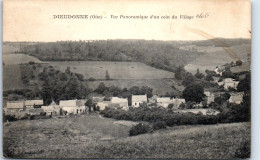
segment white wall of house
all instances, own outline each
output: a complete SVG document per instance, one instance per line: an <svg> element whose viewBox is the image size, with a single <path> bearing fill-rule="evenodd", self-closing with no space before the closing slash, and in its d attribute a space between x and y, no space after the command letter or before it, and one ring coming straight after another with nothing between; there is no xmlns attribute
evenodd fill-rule
<svg viewBox="0 0 260 160"><path fill-rule="evenodd" d="M108 101L107 102L105 101L103 102L99 102L95 105L98 106L99 106L100 111L106 109L104 108L108 107L108 105L112 102Z"/></svg>
<svg viewBox="0 0 260 160"><path fill-rule="evenodd" d="M62 107L62 108L63 111L67 111L67 114L81 114L86 112L86 107L84 106L73 106L69 107L71 106L65 106L67 107Z"/></svg>
<svg viewBox="0 0 260 160"><path fill-rule="evenodd" d="M159 102L158 104L157 102L157 106L161 106L165 108L169 108L168 107L170 103L163 102Z"/></svg>
<svg viewBox="0 0 260 160"><path fill-rule="evenodd" d="M132 101L132 106L135 107L139 107L141 103L142 105L143 101L141 101L135 102L137 101L133 102Z"/></svg>

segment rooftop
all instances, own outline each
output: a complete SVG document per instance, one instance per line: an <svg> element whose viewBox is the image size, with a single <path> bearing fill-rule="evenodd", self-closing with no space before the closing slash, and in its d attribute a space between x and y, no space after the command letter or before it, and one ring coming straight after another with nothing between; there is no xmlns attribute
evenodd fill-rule
<svg viewBox="0 0 260 160"><path fill-rule="evenodd" d="M144 95L132 95L132 101L135 102L147 102L147 95L146 94Z"/></svg>
<svg viewBox="0 0 260 160"><path fill-rule="evenodd" d="M171 101L170 97L160 97L162 98L157 98L157 102L160 103L172 103L172 99Z"/></svg>

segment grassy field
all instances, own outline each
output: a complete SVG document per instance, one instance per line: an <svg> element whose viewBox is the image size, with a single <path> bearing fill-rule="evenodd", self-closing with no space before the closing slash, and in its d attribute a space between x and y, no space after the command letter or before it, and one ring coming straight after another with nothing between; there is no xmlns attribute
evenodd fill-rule
<svg viewBox="0 0 260 160"><path fill-rule="evenodd" d="M3 45L2 47L2 51L3 57L2 55L3 63L6 65L15 65L25 63L27 63L31 61L38 63L43 63L40 60L32 56L27 55L23 54L14 54L15 52L20 50L19 47L17 47L9 45Z"/></svg>
<svg viewBox="0 0 260 160"><path fill-rule="evenodd" d="M56 62L50 61L52 62L47 62L55 68L65 72L66 67L70 67L71 71L75 73L78 73L83 74L85 79L88 79L92 77L96 79L105 79L106 70L107 70L111 79L152 79L173 78L174 76L175 75L171 72L166 71L157 69L144 64L139 62L125 62L103 61L54 61Z"/></svg>
<svg viewBox="0 0 260 160"><path fill-rule="evenodd" d="M96 115L87 116L82 116L59 119L33 120L31 121L27 120L12 122L10 126L4 126L3 131L4 153L15 158L189 158L198 159L227 158L233 158L238 148L246 141L250 141L250 123L240 123L199 126L181 126L173 127L146 134L133 137L128 137L128 131L132 123L121 121L103 118Z"/></svg>
<svg viewBox="0 0 260 160"><path fill-rule="evenodd" d="M56 69L60 70L64 72L67 67L70 67L70 70L75 73L79 73L83 75L85 79L93 78L97 80L93 81L86 81L87 85L94 90L96 89L100 82L104 82L106 86L113 86L111 85L117 86L121 88L129 88L133 86L148 86L153 88L155 94L164 94L167 92L175 92L176 90L172 88L173 84L179 91L183 90L183 87L177 85L174 79L174 73L154 68L139 62L124 62L102 61L57 61L53 62L47 62L51 65ZM106 70L107 70L111 80L105 80Z"/></svg>
<svg viewBox="0 0 260 160"><path fill-rule="evenodd" d="M198 46L195 48L199 51L204 52L207 54L203 54L189 63L189 64L185 66L185 68L188 72L195 73L198 67L202 73L206 70L204 69L214 70L217 66L221 66L232 61L236 62L236 60L240 59L244 62L244 66L240 67L241 72L242 71L248 71L250 68L251 44L243 44L241 45L237 45L226 48L210 46Z"/></svg>

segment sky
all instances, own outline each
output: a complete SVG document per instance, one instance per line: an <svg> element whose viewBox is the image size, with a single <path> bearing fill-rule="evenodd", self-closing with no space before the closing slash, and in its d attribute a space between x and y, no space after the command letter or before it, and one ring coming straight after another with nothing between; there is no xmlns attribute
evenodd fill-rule
<svg viewBox="0 0 260 160"><path fill-rule="evenodd" d="M202 40L221 37L222 38L251 38L251 5L250 0L166 0L162 1L158 0L100 0L96 1L92 0L76 0L72 1L68 0L4 0L3 5L3 41L44 41L87 40L122 39L171 40ZM54 15L93 15L102 16L102 19L53 19ZM138 15L148 16L148 19L120 19L120 15L131 16L140 16ZM194 19L180 19L180 15L192 17ZM200 14L208 16L205 18L195 18ZM159 19L150 19L151 16L159 16ZM161 19L166 15L170 16L170 19ZM117 20L110 17L111 15L118 16ZM172 19L173 14L178 19Z"/></svg>

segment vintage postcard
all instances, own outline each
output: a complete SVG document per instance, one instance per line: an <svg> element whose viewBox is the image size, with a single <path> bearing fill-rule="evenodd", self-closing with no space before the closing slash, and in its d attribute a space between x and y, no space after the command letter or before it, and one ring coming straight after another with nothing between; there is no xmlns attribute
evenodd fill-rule
<svg viewBox="0 0 260 160"><path fill-rule="evenodd" d="M138 0L74 0L3 0L3 43L2 47L3 89L3 156L7 158L40 158L53 159L62 158L66 159L77 158L89 159L94 158L124 158L135 159L139 158L192 159L225 159L250 157L251 131L250 101L251 97L251 0Z"/></svg>

